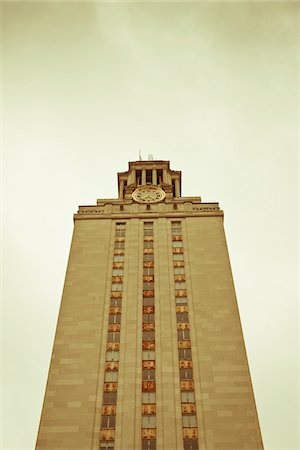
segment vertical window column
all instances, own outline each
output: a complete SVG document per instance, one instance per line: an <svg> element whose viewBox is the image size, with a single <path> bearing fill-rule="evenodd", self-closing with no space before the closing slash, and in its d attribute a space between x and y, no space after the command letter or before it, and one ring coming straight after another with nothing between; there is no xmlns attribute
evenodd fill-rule
<svg viewBox="0 0 300 450"><path fill-rule="evenodd" d="M184 450L198 450L198 433L195 398L193 374L193 367L190 336L190 327L188 311L188 298L186 286L184 255L181 222L171 222L172 238L172 246L174 275L175 295L177 326L178 348L181 397L182 427Z"/></svg>
<svg viewBox="0 0 300 450"><path fill-rule="evenodd" d="M156 385L155 362L155 299L154 276L154 253L153 226L152 222L144 222L143 267L143 301L142 334L142 427L141 431L142 445L142 450L156 450Z"/></svg>
<svg viewBox="0 0 300 450"><path fill-rule="evenodd" d="M116 410L117 406L118 373L119 365L120 336L121 326L122 301L123 289L123 278L124 264L125 242L125 223L116 223L114 246L110 301L107 338L106 351L106 357L104 377L103 396L102 410L100 430L100 450L113 450L115 441Z"/></svg>

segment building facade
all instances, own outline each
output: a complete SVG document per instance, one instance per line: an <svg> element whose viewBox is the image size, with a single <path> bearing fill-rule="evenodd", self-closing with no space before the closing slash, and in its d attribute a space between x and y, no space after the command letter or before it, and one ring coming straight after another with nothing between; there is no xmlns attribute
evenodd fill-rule
<svg viewBox="0 0 300 450"><path fill-rule="evenodd" d="M118 174L119 199L99 199L94 206L81 206L74 216L74 231L37 441L36 450L139 450L259 450L263 448L224 232L222 212L217 203L202 203L200 197L181 197L181 172L171 170L168 161L131 161L128 171Z"/></svg>

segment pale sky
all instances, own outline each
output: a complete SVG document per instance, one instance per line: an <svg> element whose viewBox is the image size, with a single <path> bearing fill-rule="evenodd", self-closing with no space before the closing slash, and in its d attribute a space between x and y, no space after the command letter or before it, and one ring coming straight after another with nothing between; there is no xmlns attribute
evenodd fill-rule
<svg viewBox="0 0 300 450"><path fill-rule="evenodd" d="M117 197L117 172L127 170L129 160L137 160L140 148L144 159L150 152L158 159L170 160L172 170L182 170L183 196L200 195L204 202L218 201L225 212L224 220L238 301L265 450L297 450L297 444L297 358L296 240L297 236L297 46L297 2L164 2L135 2L93 3L87 2L2 2L3 28L3 154L4 168L2 221L4 226L3 313L3 436L0 448L4 450L34 450L73 227L72 215L80 204L95 204L96 198Z"/></svg>

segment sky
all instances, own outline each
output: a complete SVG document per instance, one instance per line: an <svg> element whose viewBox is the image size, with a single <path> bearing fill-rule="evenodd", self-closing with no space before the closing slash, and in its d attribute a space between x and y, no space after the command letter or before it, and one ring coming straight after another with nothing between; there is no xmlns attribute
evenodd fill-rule
<svg viewBox="0 0 300 450"><path fill-rule="evenodd" d="M73 215L79 205L95 204L97 198L117 198L117 172L127 170L128 161L137 161L140 149L144 160L152 153L156 159L170 160L171 169L182 171L182 196L201 196L204 202L218 201L225 213L224 222L246 346L265 450L295 450L300 448L297 381L297 354L297 329L299 322L297 303L297 163L298 128L297 89L297 2L281 2L25 2L3 1L2 10L2 185L2 339L2 433L1 450L34 450L73 229Z"/></svg>

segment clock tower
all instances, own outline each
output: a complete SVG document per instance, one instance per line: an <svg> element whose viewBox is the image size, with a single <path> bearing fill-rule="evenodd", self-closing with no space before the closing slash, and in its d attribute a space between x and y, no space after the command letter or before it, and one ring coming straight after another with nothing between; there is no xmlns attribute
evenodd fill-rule
<svg viewBox="0 0 300 450"><path fill-rule="evenodd" d="M223 226L223 213L218 203L203 202L199 196L183 197L181 191L181 172L171 170L169 161L130 161L128 171L118 173L118 198L98 199L95 205L80 206L74 217L74 230L37 441L36 450L263 450L262 442Z"/></svg>

